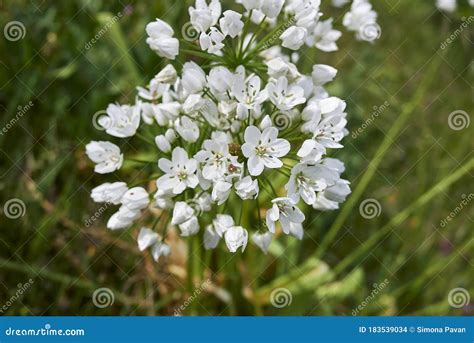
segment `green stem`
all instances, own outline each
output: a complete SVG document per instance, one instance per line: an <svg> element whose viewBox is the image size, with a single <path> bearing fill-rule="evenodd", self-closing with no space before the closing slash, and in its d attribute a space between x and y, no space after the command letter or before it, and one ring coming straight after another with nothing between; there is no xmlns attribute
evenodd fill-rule
<svg viewBox="0 0 474 343"><path fill-rule="evenodd" d="M251 58L254 54L259 52L262 47L268 48L271 46L267 46L268 40L269 40L284 27L289 24L286 20L285 22L284 22L274 29L263 38L261 42L260 42L250 51L244 56L244 60ZM278 38L275 40L279 40L279 36ZM291 22L291 21L292 20L288 21Z"/></svg>
<svg viewBox="0 0 474 343"><path fill-rule="evenodd" d="M219 57L214 55L209 54L204 52L191 50L186 49L182 49L181 51L190 55L194 56L199 57L213 61L222 62L222 58Z"/></svg>
<svg viewBox="0 0 474 343"><path fill-rule="evenodd" d="M242 58L243 47L244 41L247 34L248 28L250 24L252 15L253 13L253 8L252 11L251 9L244 25L243 31L240 37L238 53L237 54L237 60L240 60L241 56Z"/></svg>
<svg viewBox="0 0 474 343"><path fill-rule="evenodd" d="M267 16L264 16L260 23L259 22L258 28L253 34L250 39L248 44L242 54L243 57L251 46L253 42L263 29L264 27L264 23L267 18Z"/></svg>
<svg viewBox="0 0 474 343"><path fill-rule="evenodd" d="M194 265L193 258L194 250L193 241L194 243L193 237L188 237L188 248L187 275L187 289L189 296L192 296L195 290L194 287ZM189 306L189 314L191 315L195 315L196 313L195 301L192 301Z"/></svg>

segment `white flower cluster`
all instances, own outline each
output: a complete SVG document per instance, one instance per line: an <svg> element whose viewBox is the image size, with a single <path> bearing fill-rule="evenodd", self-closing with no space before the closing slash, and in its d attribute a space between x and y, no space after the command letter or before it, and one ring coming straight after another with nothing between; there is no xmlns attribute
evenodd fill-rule
<svg viewBox="0 0 474 343"><path fill-rule="evenodd" d="M179 73L173 64L169 64L156 75L145 88L139 87L135 105L110 105L99 123L110 136L123 139L135 136L150 143L148 154L159 156L157 160L137 161L157 166L151 179L156 180L156 188L147 183L129 188L125 182L106 183L92 190L93 201L122 205L106 224L112 230L124 229L139 221L145 211L158 212L159 216L152 228L143 227L137 237L140 250L150 249L155 260L170 253L170 247L165 243L167 227L176 226L183 237L196 235L203 227L205 249L215 249L222 238L230 251L245 250L251 229L253 242L266 253L277 228L302 240L305 216L299 206L304 203L318 210L336 210L350 193L349 182L341 178L344 168L342 161L327 157L328 150L342 148L341 141L347 135L345 101L329 95L324 86L335 78L337 70L329 65L315 64L310 75L302 74L294 62L298 61L297 51L305 44L327 51L335 51L340 32L332 29L332 18L320 22L319 0L239 0L246 10L245 15L229 10L222 12L220 0L198 0L189 10L191 24L199 34L195 41L174 38L174 30L161 19L147 25L148 45L160 56L173 60L179 54L189 55L196 61L185 62ZM95 141L86 145L86 153L96 165L95 172L103 174L116 172L127 162L118 146L110 142ZM354 31L365 22L375 19L367 2L355 0L352 10L345 20ZM244 211L254 218L252 227L243 228L242 219ZM275 180L286 180L284 189L274 188ZM163 228L161 235L154 231L158 227ZM261 204L267 212L261 217Z"/></svg>
<svg viewBox="0 0 474 343"><path fill-rule="evenodd" d="M452 12L456 11L458 4L457 5L457 0L436 0L436 5L439 10L447 12ZM472 7L474 7L474 0L468 0L468 4Z"/></svg>
<svg viewBox="0 0 474 343"><path fill-rule="evenodd" d="M376 23L377 13L372 8L372 6L368 0L353 0L350 11L346 13L343 19L343 24L348 30L356 32L356 39L372 42L380 37L381 33L381 27Z"/></svg>

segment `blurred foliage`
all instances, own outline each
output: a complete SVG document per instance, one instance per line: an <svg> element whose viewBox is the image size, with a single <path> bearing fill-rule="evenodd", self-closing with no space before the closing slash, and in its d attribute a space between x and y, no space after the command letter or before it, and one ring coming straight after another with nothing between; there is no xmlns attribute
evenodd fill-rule
<svg viewBox="0 0 474 343"><path fill-rule="evenodd" d="M461 25L462 19L474 14L467 5L451 16L437 11L433 1L374 1L382 31L382 38L373 44L356 42L351 33L344 32L338 53L322 53L308 48L302 56L303 70L309 71L313 63L326 63L337 67L339 74L329 91L348 102L349 131L354 132L372 115L374 109L388 102L388 107L356 138L347 136L344 149L333 154L347 163L346 177L356 186L386 134L417 90L431 60L442 59L431 83L401 132L396 137L361 199L374 198L382 204L381 216L368 220L359 215L358 205L354 207L338 234L320 259L314 254L340 212L326 213L310 212L303 242L281 236L265 257L251 245L244 255L231 255L223 250L203 253L198 242L191 243L199 254L186 265L187 248L172 231L173 255L156 265L148 255L138 252L135 240L136 230L114 232L106 231L105 220L111 209L89 228L84 224L99 208L88 199L90 190L105 180L92 172L92 167L84 155L84 145L91 140L106 136L93 128L92 117L110 102L133 102L136 85L143 85L164 66L164 62L146 46L144 26L157 17L163 18L178 30L186 21L188 1L16 0L0 1L0 22L2 29L10 21L20 21L26 28L25 37L19 41L0 40L0 125L5 128L31 100L33 105L0 139L0 205L12 198L22 199L26 206L26 215L15 221L0 215L0 305L6 303L29 278L34 279L34 285L3 313L11 315L131 315L172 314L208 279L211 283L185 310L184 314L297 315L350 315L373 291L374 285L388 280L388 285L360 311L358 315L473 314L472 305L461 309L451 308L447 301L449 290L463 286L474 298L473 247L473 207L471 203L443 228L439 223L463 200L462 195L474 193L472 169L401 220L391 221L434 186L456 172L473 158L473 125L461 131L454 131L447 125L449 114L456 110L473 111L472 23L448 46L444 55L438 54L440 44ZM384 226L396 222L369 252L339 268L341 261L361 247ZM101 287L111 288L115 296L114 305L98 309L91 301L93 291ZM277 287L292 291L292 304L280 309L270 305L271 294ZM323 11L341 23L344 10L330 7L328 1L323 1ZM91 43L108 21L120 13L120 19L95 42ZM195 279L189 281L186 275L188 266L194 270ZM133 153L136 142L130 142L129 150ZM249 208L247 217L255 215Z"/></svg>

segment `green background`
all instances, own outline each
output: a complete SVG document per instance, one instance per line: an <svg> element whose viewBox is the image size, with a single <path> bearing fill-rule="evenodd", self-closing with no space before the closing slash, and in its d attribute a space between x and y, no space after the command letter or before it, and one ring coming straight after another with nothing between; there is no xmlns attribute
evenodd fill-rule
<svg viewBox="0 0 474 343"><path fill-rule="evenodd" d="M469 202L443 226L442 221L473 193L473 124L459 131L448 126L450 113L457 111L473 112L473 9L464 4L454 15L438 12L433 1L373 1L383 35L374 44L356 41L341 25L346 8L337 10L323 0L324 17L334 16L337 27L344 33L337 52L325 53L312 49L303 50L303 70L308 72L314 62L334 65L340 72L329 92L346 100L350 134L344 141L345 148L332 154L346 162L345 176L356 190L340 212L309 212L303 242L280 236L267 257L250 246L243 256L230 254L223 248L206 255L196 242L197 255L187 267L185 243L171 234L172 256L155 264L147 253L139 253L136 243L137 228L113 233L104 227L111 208L88 228L85 223L100 207L90 201L90 190L104 181L84 155L84 146L91 140L107 139L105 134L94 129L91 117L112 102L133 103L136 85L145 85L166 63L146 46L145 25L159 16L174 26L177 36L186 20L189 1L68 1L13 0L0 2L0 29L12 21L21 21L27 32L19 41L9 41L0 36L0 127L18 119L0 138L0 207L12 198L20 199L25 205L25 215L15 220L0 214L0 308L9 303L3 315L171 315L187 301L183 314L216 315L349 315L364 303L358 315L473 315L473 304L458 309L449 305L449 291L461 287L474 296L473 203ZM103 287L110 288L116 301L110 306L100 309L91 301L94 291ZM282 288L290 290L292 303L280 309L268 303L273 290ZM380 205L380 215L370 220L360 215L359 204L366 199L376 199ZM365 123L379 106L387 107L355 139L351 134ZM471 16L471 23L443 50L439 46ZM85 46L120 12L120 18L89 47ZM34 282L24 293L10 302L30 277ZM125 180L138 176L131 167L119 175ZM137 152L142 143L131 140L127 153ZM19 106L25 107L31 101L34 105L18 118ZM194 279L187 278L187 268L194 269Z"/></svg>

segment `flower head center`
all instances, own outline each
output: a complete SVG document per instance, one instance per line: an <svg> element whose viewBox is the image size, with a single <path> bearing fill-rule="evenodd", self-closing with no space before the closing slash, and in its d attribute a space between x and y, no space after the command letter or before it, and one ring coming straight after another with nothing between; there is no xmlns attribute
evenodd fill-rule
<svg viewBox="0 0 474 343"><path fill-rule="evenodd" d="M184 171L180 171L178 174L178 177L180 181L183 181L187 179L188 178L188 174L187 172L183 170Z"/></svg>
<svg viewBox="0 0 474 343"><path fill-rule="evenodd" d="M256 146L255 150L257 155L261 157L267 154L267 150L268 150L266 146L260 145L258 146Z"/></svg>

